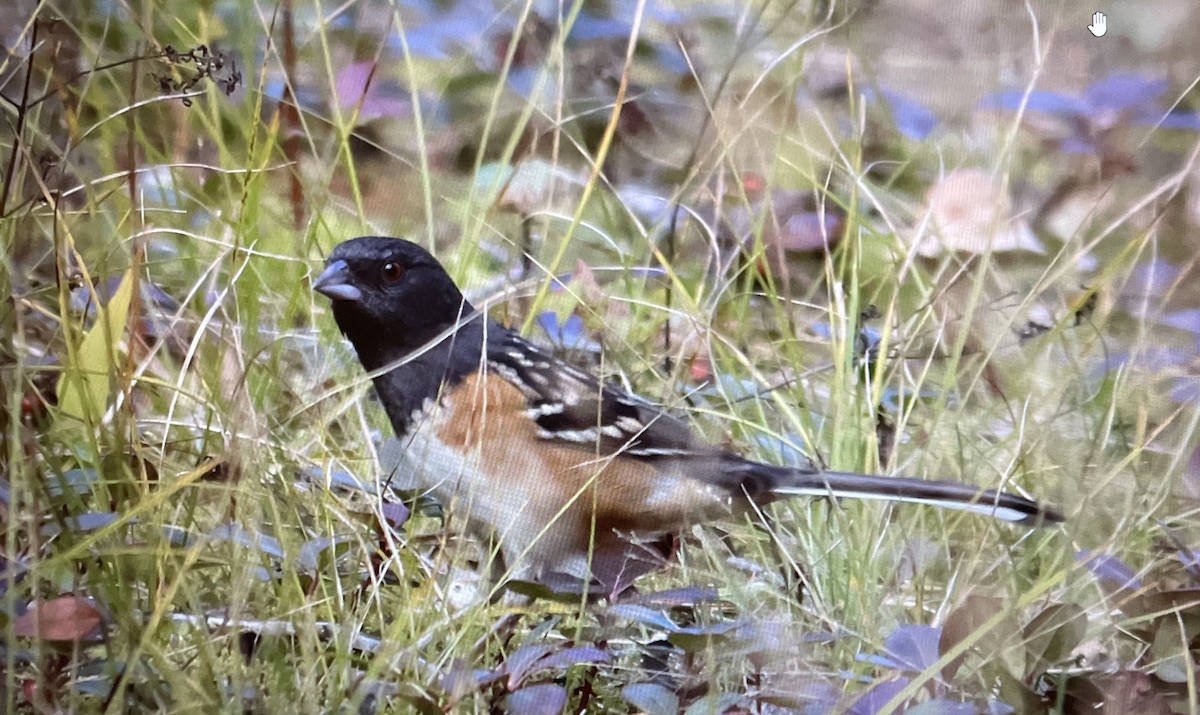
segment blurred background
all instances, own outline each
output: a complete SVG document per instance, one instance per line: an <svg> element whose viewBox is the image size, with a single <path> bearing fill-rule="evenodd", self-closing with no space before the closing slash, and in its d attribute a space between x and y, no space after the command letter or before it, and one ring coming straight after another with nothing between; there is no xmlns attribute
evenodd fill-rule
<svg viewBox="0 0 1200 715"><path fill-rule="evenodd" d="M1194 713L1199 700L1200 296L1200 5L1184 0L1091 7L1055 0L669 2L21 2L0 6L0 208L1 516L0 711L358 711L953 713ZM487 545L471 545L392 466L398 445L310 279L336 243L359 234L402 235L430 247L477 302L560 354L690 415L704 436L766 460L955 479L1028 492L1070 517L1062 529L1023 531L918 509L796 503L773 506L766 518L687 532L662 572L602 604L533 584L536 605L503 630L486 572Z"/></svg>

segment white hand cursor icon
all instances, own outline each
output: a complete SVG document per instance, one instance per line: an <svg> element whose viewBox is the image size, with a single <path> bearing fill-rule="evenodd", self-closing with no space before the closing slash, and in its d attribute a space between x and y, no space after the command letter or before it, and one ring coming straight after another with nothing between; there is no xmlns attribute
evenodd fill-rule
<svg viewBox="0 0 1200 715"><path fill-rule="evenodd" d="M1106 15L1102 12L1095 12L1092 18L1092 24L1087 27L1095 37L1101 37L1105 35L1106 31Z"/></svg>

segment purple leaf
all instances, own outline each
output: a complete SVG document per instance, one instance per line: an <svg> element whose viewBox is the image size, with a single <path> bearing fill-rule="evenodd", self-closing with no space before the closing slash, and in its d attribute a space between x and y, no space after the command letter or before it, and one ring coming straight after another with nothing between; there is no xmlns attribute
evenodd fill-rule
<svg viewBox="0 0 1200 715"><path fill-rule="evenodd" d="M748 706L750 705L746 697L737 693L728 692L719 694L710 694L694 702L684 711L684 715L732 715L736 713L752 712Z"/></svg>
<svg viewBox="0 0 1200 715"><path fill-rule="evenodd" d="M1127 297L1136 299L1161 296L1175 285L1179 278L1182 269L1178 264L1170 262L1164 259L1153 259L1138 264L1131 273L1128 280L1122 287L1120 293L1121 297Z"/></svg>
<svg viewBox="0 0 1200 715"><path fill-rule="evenodd" d="M1139 114L1138 118L1141 122L1155 124L1164 129L1180 129L1200 131L1200 113L1173 111L1160 118Z"/></svg>
<svg viewBox="0 0 1200 715"><path fill-rule="evenodd" d="M350 65L339 72L335 79L335 101L343 112L350 112L358 109L358 118L360 122L382 117L407 116L411 111L411 99L407 93L392 82L384 81L380 76L379 67L373 62L358 62Z"/></svg>
<svg viewBox="0 0 1200 715"><path fill-rule="evenodd" d="M1168 394L1170 399L1177 402L1190 403L1200 400L1200 379L1189 377L1180 377L1172 380Z"/></svg>
<svg viewBox="0 0 1200 715"><path fill-rule="evenodd" d="M566 287L575 277L573 273L566 273L553 277L550 287L551 292L558 293L564 291Z"/></svg>
<svg viewBox="0 0 1200 715"><path fill-rule="evenodd" d="M712 603L718 601L719 595L715 589L693 585L653 592L636 594L624 601L659 608L689 607L705 603Z"/></svg>
<svg viewBox="0 0 1200 715"><path fill-rule="evenodd" d="M378 489L374 483L367 483L350 473L342 470L332 469L327 472L318 467L308 467L301 470L300 475L304 480L317 484L323 485L327 484L331 488L340 489L371 494L378 494Z"/></svg>
<svg viewBox="0 0 1200 715"><path fill-rule="evenodd" d="M900 625L888 637L884 643L885 655L870 658L871 662L895 669L919 672L931 667L940 657L939 643L941 636L941 629L932 625Z"/></svg>
<svg viewBox="0 0 1200 715"><path fill-rule="evenodd" d="M1187 309L1166 314L1161 318L1160 323L1169 327L1190 332L1194 334L1200 334L1200 309Z"/></svg>
<svg viewBox="0 0 1200 715"><path fill-rule="evenodd" d="M609 16L599 16L586 12L581 12L571 27L569 39L573 41L582 42L594 40L629 38L631 32L632 23Z"/></svg>
<svg viewBox="0 0 1200 715"><path fill-rule="evenodd" d="M510 693L505 699L505 710L510 715L560 715L567 702L567 692L561 686L554 684L538 684Z"/></svg>
<svg viewBox="0 0 1200 715"><path fill-rule="evenodd" d="M1191 350L1160 346L1149 346L1141 354L1135 355L1119 350L1113 350L1106 360L1107 369L1116 369L1131 363L1144 371L1159 371L1188 364L1195 359L1195 352Z"/></svg>
<svg viewBox="0 0 1200 715"><path fill-rule="evenodd" d="M219 524L207 535L211 541L228 541L237 545L258 550L268 555L281 559L285 556L282 546L278 540L272 537L246 530L237 524Z"/></svg>
<svg viewBox="0 0 1200 715"><path fill-rule="evenodd" d="M110 512L85 512L85 513L65 518L64 523L67 529L80 532L94 531L105 527L115 522L122 516L118 513ZM137 519L132 519L127 523L136 523Z"/></svg>
<svg viewBox="0 0 1200 715"><path fill-rule="evenodd" d="M388 525L393 529L397 529L405 524L410 517L410 511L404 504L396 502L384 502L381 507L381 513Z"/></svg>
<svg viewBox="0 0 1200 715"><path fill-rule="evenodd" d="M1059 151L1068 154L1088 154L1095 151L1095 143L1089 138L1074 136L1067 136L1059 146Z"/></svg>
<svg viewBox="0 0 1200 715"><path fill-rule="evenodd" d="M840 689L828 682L816 680L810 680L809 682L801 684L796 692L796 696L805 704L801 712L805 715L831 715L842 710L838 706L841 694Z"/></svg>
<svg viewBox="0 0 1200 715"><path fill-rule="evenodd" d="M523 98L530 99L533 93L533 90L537 83L541 70L536 67L517 67L515 66L510 69L507 79L508 85Z"/></svg>
<svg viewBox="0 0 1200 715"><path fill-rule="evenodd" d="M337 102L344 109L353 108L368 92L376 71L377 65L373 62L358 62L347 66L337 73L335 80Z"/></svg>
<svg viewBox="0 0 1200 715"><path fill-rule="evenodd" d="M668 641L688 652L693 652L707 646L713 640L724 638L739 627L739 622L720 622L702 626L682 626L677 624L664 613L651 608L631 603L620 603L609 607L608 612L613 615L638 622L667 632Z"/></svg>
<svg viewBox="0 0 1200 715"><path fill-rule="evenodd" d="M918 102L892 90L883 90L881 93L889 105L898 130L907 138L919 140L927 137L937 126L939 122L937 115Z"/></svg>
<svg viewBox="0 0 1200 715"><path fill-rule="evenodd" d="M472 674L476 682L477 687L482 688L486 687L504 678L504 668L502 666L493 670L481 669L473 669Z"/></svg>
<svg viewBox="0 0 1200 715"><path fill-rule="evenodd" d="M1091 84L1084 93L1084 98L1092 111L1121 111L1153 104L1169 88L1166 80L1152 80L1133 74L1114 74L1102 78Z"/></svg>
<svg viewBox="0 0 1200 715"><path fill-rule="evenodd" d="M1087 103L1081 99L1050 91L1032 91L1026 96L1025 90L1004 90L986 96L978 102L978 107L985 109L999 109L1016 111L1024 104L1027 111L1034 111L1065 116L1082 116L1087 114L1089 107Z"/></svg>
<svg viewBox="0 0 1200 715"><path fill-rule="evenodd" d="M567 668L571 666L587 663L599 664L611 662L612 658L608 652L593 646L574 646L551 654L536 662L533 672L556 668Z"/></svg>
<svg viewBox="0 0 1200 715"><path fill-rule="evenodd" d="M859 698L855 702L846 712L850 715L875 715L881 712L883 707L905 688L910 682L910 678L902 677L897 679L880 682L871 688Z"/></svg>
<svg viewBox="0 0 1200 715"><path fill-rule="evenodd" d="M502 666L508 675L507 686L508 690L515 690L523 681L527 675L533 672L535 664L553 651L553 646L545 644L523 645L508 656Z"/></svg>
<svg viewBox="0 0 1200 715"><path fill-rule="evenodd" d="M275 580L280 577L280 573L277 570L273 571L261 566L256 566L251 569L251 575L260 581L265 582L270 582Z"/></svg>
<svg viewBox="0 0 1200 715"><path fill-rule="evenodd" d="M719 622L706 625L684 626L677 624L664 613L651 608L630 603L612 605L608 610L610 614L616 615L664 630L672 634L678 634L694 636L713 636L724 635L737 628L739 624L735 621Z"/></svg>
<svg viewBox="0 0 1200 715"><path fill-rule="evenodd" d="M628 684L621 690L623 698L637 709L650 715L676 715L679 711L679 698L675 693L665 686L649 682Z"/></svg>
<svg viewBox="0 0 1200 715"><path fill-rule="evenodd" d="M276 101L282 101L286 90L286 83L280 78L272 78L263 85L262 91L265 96Z"/></svg>
<svg viewBox="0 0 1200 715"><path fill-rule="evenodd" d="M410 53L416 56L434 59L445 59L450 57L450 51L458 47L477 49L484 49L490 47L484 32L492 32L499 36L508 36L512 31L515 17L510 14L498 14L476 2L458 2L448 3L436 2L405 2L405 9L411 9L420 14L411 24L406 22L404 39ZM388 36L388 49L398 53L404 51L399 32L390 32Z"/></svg>
<svg viewBox="0 0 1200 715"><path fill-rule="evenodd" d="M885 388L881 397L881 407L892 413L899 412L903 407L918 401L936 400L940 395L935 389L923 387L915 391L909 387L898 388L889 386Z"/></svg>
<svg viewBox="0 0 1200 715"><path fill-rule="evenodd" d="M407 33L403 45L399 40L399 33L395 33L395 39L389 42L390 49L401 53L405 46L414 57L425 57L433 59L444 59L448 57L443 47L448 43L448 37L442 33L421 32Z"/></svg>
<svg viewBox="0 0 1200 715"><path fill-rule="evenodd" d="M587 337L583 321L577 314L572 313L560 322L556 314L552 311L545 311L538 315L536 321L552 342L565 349L572 350L584 350L597 353L600 349L600 345Z"/></svg>
<svg viewBox="0 0 1200 715"><path fill-rule="evenodd" d="M819 337L827 339L832 339L834 335L833 327L830 323L822 321L811 323L810 328L813 333Z"/></svg>
<svg viewBox="0 0 1200 715"><path fill-rule="evenodd" d="M75 494L87 494L91 492L94 484L98 484L100 480L98 472L91 468L75 468L64 472L59 478L56 474L49 476L45 482L45 486L48 496L55 497L61 496L68 490Z"/></svg>
<svg viewBox="0 0 1200 715"><path fill-rule="evenodd" d="M630 620L636 621L669 632L675 632L682 627L671 620L664 612L648 607L629 603L612 605L608 610L610 614Z"/></svg>
<svg viewBox="0 0 1200 715"><path fill-rule="evenodd" d="M802 252L821 251L835 243L840 238L842 222L840 217L831 213L823 213L816 211L802 211L788 217L781 226L778 237L778 244L787 251Z"/></svg>
<svg viewBox="0 0 1200 715"><path fill-rule="evenodd" d="M1070 133L1062 139L1059 149L1066 153L1090 153L1103 150L1096 145L1093 133L1111 128L1119 121L1124 120L1143 125L1155 125L1169 129L1200 129L1200 114L1184 112L1163 112L1158 102L1169 86L1165 79L1149 79L1135 74L1125 73L1109 75L1094 82L1078 96L1046 91L1006 90L985 96L979 103L979 107L1015 111L1023 106L1029 111L1055 115L1066 122Z"/></svg>
<svg viewBox="0 0 1200 715"><path fill-rule="evenodd" d="M449 698L451 702L457 702L469 694L477 691L485 685L480 680L490 675L490 671L483 671L479 673L471 668L464 659L456 658L451 661L443 671L439 679L439 687Z"/></svg>
<svg viewBox="0 0 1200 715"><path fill-rule="evenodd" d="M1093 573L1105 588L1115 591L1120 591L1129 589L1136 590L1143 588L1143 583L1137 576L1135 571L1115 556L1103 553L1096 553L1085 549L1076 553L1076 560Z"/></svg>

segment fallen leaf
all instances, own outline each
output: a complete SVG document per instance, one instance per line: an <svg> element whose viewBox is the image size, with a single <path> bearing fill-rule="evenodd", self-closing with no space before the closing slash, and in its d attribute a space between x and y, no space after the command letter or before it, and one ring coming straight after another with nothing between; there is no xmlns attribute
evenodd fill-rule
<svg viewBox="0 0 1200 715"><path fill-rule="evenodd" d="M118 364L117 347L125 331L132 295L132 280L127 272L119 287L105 306L99 310L94 324L81 341L73 363L68 365L59 383L57 399L61 413L80 420L99 418L107 408L113 370Z"/></svg>
<svg viewBox="0 0 1200 715"><path fill-rule="evenodd" d="M622 696L634 707L648 715L676 715L679 711L679 699L677 695L665 686L649 682L627 684L622 690Z"/></svg>
<svg viewBox="0 0 1200 715"><path fill-rule="evenodd" d="M102 618L100 612L84 597L69 594L36 604L19 617L13 625L13 633L20 637L35 638L51 642L73 642L81 640L90 634L100 625Z"/></svg>
<svg viewBox="0 0 1200 715"><path fill-rule="evenodd" d="M1027 651L1033 657L1036 670L1029 676L1039 675L1051 666L1068 659L1086 635L1087 623L1086 613L1080 606L1073 604L1054 604L1045 608L1027 624L1023 632Z"/></svg>
<svg viewBox="0 0 1200 715"><path fill-rule="evenodd" d="M982 169L960 169L944 175L926 193L925 206L912 237L917 245L917 253L931 258L946 251L979 254L991 250L995 252L1024 251L1045 254L1045 248L1024 219L1014 215L1011 197L1006 187Z"/></svg>
<svg viewBox="0 0 1200 715"><path fill-rule="evenodd" d="M1153 681L1149 676L1138 671L1125 670L1109 675L1096 675L1086 679L1086 685L1076 682L1085 679L1075 678L1068 686L1069 693L1064 711L1068 715L1170 715L1171 711L1166 701L1155 691Z"/></svg>
<svg viewBox="0 0 1200 715"><path fill-rule="evenodd" d="M510 715L559 715L567 703L567 693L561 686L554 684L539 684L530 686L509 694L505 699L505 710Z"/></svg>

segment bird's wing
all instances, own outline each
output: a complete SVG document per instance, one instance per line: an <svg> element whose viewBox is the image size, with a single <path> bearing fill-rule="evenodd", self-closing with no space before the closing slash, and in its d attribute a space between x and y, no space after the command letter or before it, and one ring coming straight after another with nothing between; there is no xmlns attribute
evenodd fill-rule
<svg viewBox="0 0 1200 715"><path fill-rule="evenodd" d="M647 401L617 386L603 383L592 375L554 356L544 349L508 330L497 327L487 339L487 367L520 389L530 404L526 414L537 423L540 438L605 454L619 453L646 460L678 458L693 455L711 455L716 451L698 439L686 423Z"/></svg>

